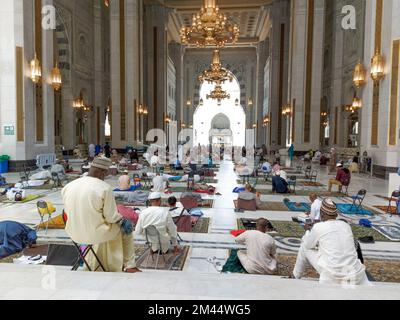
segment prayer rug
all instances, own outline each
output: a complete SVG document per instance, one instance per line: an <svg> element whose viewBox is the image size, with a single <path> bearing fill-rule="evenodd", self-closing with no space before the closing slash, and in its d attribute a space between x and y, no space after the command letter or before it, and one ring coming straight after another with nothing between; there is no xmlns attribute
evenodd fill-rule
<svg viewBox="0 0 400 320"><path fill-rule="evenodd" d="M287 207L290 211L299 212L309 212L311 211L311 207L309 203L307 203L301 202L303 203L292 202L287 199L286 198L283 202Z"/></svg>
<svg viewBox="0 0 400 320"><path fill-rule="evenodd" d="M398 214L396 208L397 207L392 206L391 205L390 210L388 206L375 206L373 207L383 211L385 213L389 212L388 213L393 215Z"/></svg>
<svg viewBox="0 0 400 320"><path fill-rule="evenodd" d="M256 191L260 192L263 195L284 195L289 196L287 195L305 196L309 196L310 192L315 192L318 196L323 197L334 197L341 198L349 197L339 192L329 192L325 190L320 190L322 191L317 190L313 191L309 190L300 190L296 189L296 192L294 192L286 194L273 193L272 190L264 190L260 189Z"/></svg>
<svg viewBox="0 0 400 320"><path fill-rule="evenodd" d="M393 241L400 241L400 228L399 226L389 225L373 225L372 228L376 230L388 238Z"/></svg>
<svg viewBox="0 0 400 320"><path fill-rule="evenodd" d="M165 256L165 262L162 255L159 256L157 270L182 271L184 267L190 250L190 246L181 247L182 251L177 255L174 254L172 248ZM157 257L155 253L152 257L150 254L150 250L144 245L135 245L136 253L136 257L137 267L140 269L155 269ZM145 263L147 259L147 264Z"/></svg>
<svg viewBox="0 0 400 320"><path fill-rule="evenodd" d="M5 203L25 203L41 198L45 196L45 194L30 194L32 195L27 195L26 198L21 201L17 202L15 201L9 200L6 198L5 200L1 201L0 202Z"/></svg>
<svg viewBox="0 0 400 320"><path fill-rule="evenodd" d="M312 181L301 181L297 182L298 187L299 186L316 187L321 187L325 186L325 185L318 182Z"/></svg>
<svg viewBox="0 0 400 320"><path fill-rule="evenodd" d="M382 199L387 200L385 201L390 201L390 198L385 196L379 195L374 195L374 196L379 198Z"/></svg>
<svg viewBox="0 0 400 320"><path fill-rule="evenodd" d="M201 233L205 234L209 232L209 228L211 220L210 218L202 217L201 217L194 226L192 230L192 233Z"/></svg>
<svg viewBox="0 0 400 320"><path fill-rule="evenodd" d="M47 222L46 220L45 222L40 224L37 226L38 230L42 229L45 230L48 223L48 229L65 229L65 223L64 223L62 215L58 215L58 216L52 218Z"/></svg>
<svg viewBox="0 0 400 320"><path fill-rule="evenodd" d="M257 207L257 211L284 211L282 212L288 211L288 208L281 202L260 202L262 203L258 206ZM237 206L238 200L233 200L235 208L237 208Z"/></svg>
<svg viewBox="0 0 400 320"><path fill-rule="evenodd" d="M359 208L358 206L350 204L345 204L339 203L341 204L336 204L339 211L344 214L354 215L358 215L373 216L374 214L374 213L363 208Z"/></svg>
<svg viewBox="0 0 400 320"><path fill-rule="evenodd" d="M273 237L296 238L301 238L305 235L305 231L303 227L297 223L288 221L270 221L277 232L268 233ZM372 228L368 228L357 225L351 225L352 230L353 234L356 239L367 236L372 236L375 241L379 241L386 242L393 241L386 236L377 231ZM242 219L237 219L238 229L254 230L256 223L257 219Z"/></svg>

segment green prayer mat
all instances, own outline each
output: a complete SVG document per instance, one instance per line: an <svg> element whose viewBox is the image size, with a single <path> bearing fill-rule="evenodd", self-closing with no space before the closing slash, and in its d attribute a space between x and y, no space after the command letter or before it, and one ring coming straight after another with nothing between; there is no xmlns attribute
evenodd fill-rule
<svg viewBox="0 0 400 320"><path fill-rule="evenodd" d="M228 259L223 267L222 272L227 273L241 273L246 274L248 273L244 268L241 263L237 255L238 251L237 249L232 249L230 253L230 255Z"/></svg>
<svg viewBox="0 0 400 320"><path fill-rule="evenodd" d="M304 228L300 224L290 221L270 221L277 232L268 233L273 237L296 238L301 238L304 236L305 232ZM362 237L371 236L373 237L375 241L389 242L392 241L377 231L371 228L367 228L362 226L356 225L351 225L354 237L357 239ZM255 222L258 220L254 219L248 219L242 218L237 220L238 228L240 230L250 230L255 229L255 223L253 227L249 227L248 223Z"/></svg>

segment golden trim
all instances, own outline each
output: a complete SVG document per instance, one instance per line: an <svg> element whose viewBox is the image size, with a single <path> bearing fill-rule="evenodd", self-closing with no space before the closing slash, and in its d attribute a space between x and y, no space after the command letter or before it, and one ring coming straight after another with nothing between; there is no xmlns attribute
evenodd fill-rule
<svg viewBox="0 0 400 320"><path fill-rule="evenodd" d="M398 107L399 75L400 53L400 40L394 40L393 43L392 56L391 89L390 101L389 122L389 146L397 146L397 139L398 117Z"/></svg>
<svg viewBox="0 0 400 320"><path fill-rule="evenodd" d="M296 111L296 99L293 99L292 106L292 126L291 139L292 143L294 143L295 135L295 127Z"/></svg>
<svg viewBox="0 0 400 320"><path fill-rule="evenodd" d="M284 63L285 41L285 24L283 23L281 24L280 33L280 54L279 69L280 67L279 74L279 108L278 113L279 115L278 120L279 118L278 125L278 137L277 139L279 146L282 142L282 129L283 125L282 121L283 115L282 117L283 97L284 67ZM286 136L285 139L286 141Z"/></svg>
<svg viewBox="0 0 400 320"><path fill-rule="evenodd" d="M336 145L338 140L337 138L338 132L338 118L339 114L338 116L339 107L336 107L335 110L334 128L334 145Z"/></svg>
<svg viewBox="0 0 400 320"><path fill-rule="evenodd" d="M371 136L371 145L377 146L378 144L379 129L378 125L379 121L380 85L380 81L374 81L373 93L372 108L372 113ZM375 51L381 52L382 23L383 11L383 0L376 0L376 13L375 36Z"/></svg>
<svg viewBox="0 0 400 320"><path fill-rule="evenodd" d="M306 66L306 84L305 93L304 116L304 143L310 143L311 115L311 105L312 83L313 60L313 56L314 24L314 0L308 0L308 10L307 19L308 19L307 26L307 43Z"/></svg>
<svg viewBox="0 0 400 320"><path fill-rule="evenodd" d="M126 96L125 98L126 91L125 76L126 78L125 67L125 0L120 0L120 32L120 130L121 128L120 137L122 141L126 141Z"/></svg>
<svg viewBox="0 0 400 320"><path fill-rule="evenodd" d="M36 142L44 142L44 121L43 98L43 76L35 86L36 106ZM42 8L42 0L35 0L34 6L35 6L34 10L35 20L35 51L37 55L38 60L42 62L42 12L41 14Z"/></svg>
<svg viewBox="0 0 400 320"><path fill-rule="evenodd" d="M24 106L23 83L24 79L23 64L23 51L22 47L17 46L16 49L16 111L17 115L16 120L17 118L16 128L17 142L24 142Z"/></svg>

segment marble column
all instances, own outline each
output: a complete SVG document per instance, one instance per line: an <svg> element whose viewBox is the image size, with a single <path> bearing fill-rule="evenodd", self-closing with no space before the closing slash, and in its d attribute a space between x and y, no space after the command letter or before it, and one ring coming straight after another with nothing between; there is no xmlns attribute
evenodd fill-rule
<svg viewBox="0 0 400 320"><path fill-rule="evenodd" d="M257 47L257 89L256 114L255 116L258 123L257 132L257 142L259 146L266 143L266 137L264 128L262 125L263 115L264 93L264 74L266 62L269 54L269 39L267 39L259 43Z"/></svg>
<svg viewBox="0 0 400 320"><path fill-rule="evenodd" d="M168 52L167 33L166 29L168 20L169 9L159 5L147 5L144 9L145 20L144 21L144 32L145 36L144 41L144 99L149 109L148 122L148 129L157 128L164 129L165 125L164 120L164 116L167 110L167 70Z"/></svg>
<svg viewBox="0 0 400 320"><path fill-rule="evenodd" d="M183 90L184 70L183 61L185 49L181 44L175 42L169 43L169 56L172 60L174 64L176 72L176 113L175 113L178 124L185 121L183 115L183 111L185 107L185 103L184 99Z"/></svg>

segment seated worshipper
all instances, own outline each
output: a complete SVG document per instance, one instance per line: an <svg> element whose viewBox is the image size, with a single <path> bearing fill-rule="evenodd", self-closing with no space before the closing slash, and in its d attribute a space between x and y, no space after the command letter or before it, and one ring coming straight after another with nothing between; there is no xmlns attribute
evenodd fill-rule
<svg viewBox="0 0 400 320"><path fill-rule="evenodd" d="M306 233L302 239L302 243L297 258L293 273L294 278L299 279L301 278L306 267L309 264L319 273L320 277L319 282L325 284L343 284L355 285L368 284L365 267L358 258L355 246L354 237L351 227L346 223L337 219L338 215L338 211L336 206L331 199L325 199L322 204L321 209L321 222L313 225L311 230L309 225L305 225Z"/></svg>
<svg viewBox="0 0 400 320"><path fill-rule="evenodd" d="M91 166L91 165L88 160L85 160L82 165L81 167L81 171L83 175L84 174L88 172L89 172L89 170Z"/></svg>
<svg viewBox="0 0 400 320"><path fill-rule="evenodd" d="M53 164L50 170L50 172L51 174L56 173L61 181L64 180L68 179L67 178L66 172L64 166L62 165L60 160L57 160L55 164Z"/></svg>
<svg viewBox="0 0 400 320"><path fill-rule="evenodd" d="M281 176L286 182L287 180L287 172L282 169L281 170L276 172L276 175Z"/></svg>
<svg viewBox="0 0 400 320"><path fill-rule="evenodd" d="M272 168L271 164L267 161L263 163L261 168L262 172L267 174L270 173L271 173L272 169Z"/></svg>
<svg viewBox="0 0 400 320"><path fill-rule="evenodd" d="M332 187L333 185L337 185L340 193L342 186L348 186L350 183L351 178L351 174L349 170L347 168L343 168L343 164L338 162L337 167L337 171L336 178L334 179L330 179L328 183L328 191L330 192L332 191Z"/></svg>
<svg viewBox="0 0 400 320"><path fill-rule="evenodd" d="M316 193L312 192L313 193L310 193L309 197L311 204L311 208L310 212L307 212L303 215L299 215L298 217L294 217L293 220L296 222L306 223L308 219L309 220L310 220L312 224L315 223L319 222L321 220L320 215L320 211L322 204L322 202L318 197Z"/></svg>
<svg viewBox="0 0 400 320"><path fill-rule="evenodd" d="M260 194L256 193L254 188L249 184L246 184L245 189L245 190L239 193L238 196L238 200L237 209L254 211L261 207L261 203Z"/></svg>
<svg viewBox="0 0 400 320"><path fill-rule="evenodd" d="M117 150L113 149L112 152L111 158L110 158L113 163L118 163L119 161L119 156Z"/></svg>
<svg viewBox="0 0 400 320"><path fill-rule="evenodd" d="M120 160L119 163L121 166L127 166L128 164L128 160L125 155L123 155Z"/></svg>
<svg viewBox="0 0 400 320"><path fill-rule="evenodd" d="M158 155L157 156L157 152L155 152L153 156L150 159L150 165L153 167L157 167L160 163L160 159Z"/></svg>
<svg viewBox="0 0 400 320"><path fill-rule="evenodd" d="M183 205L179 202L178 202L176 197L174 196L172 196L168 198L168 202L169 212L171 214L172 218L175 218L181 216L181 214L184 215L189 215L186 209L185 211Z"/></svg>
<svg viewBox="0 0 400 320"><path fill-rule="evenodd" d="M273 175L276 175L276 172L281 171L281 167L279 163L280 162L275 162L271 172L272 172Z"/></svg>
<svg viewBox="0 0 400 320"><path fill-rule="evenodd" d="M237 254L240 261L245 270L250 274L256 274L271 275L275 274L277 269L276 248L275 240L271 236L267 234L269 222L265 219L261 218L257 220L256 230L249 230L238 236L235 240L238 243L246 245L246 250L239 250Z"/></svg>
<svg viewBox="0 0 400 320"><path fill-rule="evenodd" d="M138 190L136 189L140 188L140 184L138 185L131 185L131 181L130 177L126 174L120 176L118 182L118 188L117 188L112 191L119 192L124 192L122 191L128 192Z"/></svg>
<svg viewBox="0 0 400 320"><path fill-rule="evenodd" d="M139 272L140 270L136 268L133 228L132 224L118 213L116 202L110 185L104 181L112 162L107 158L95 158L87 175L68 184L61 190L64 206L64 210L67 217L67 221L65 230L72 240L78 243L87 244L92 244L94 249L105 269L109 272L119 272L123 271L131 273ZM93 255L88 254L88 259L91 269L95 270L97 266L97 262Z"/></svg>
<svg viewBox="0 0 400 320"><path fill-rule="evenodd" d="M321 151L317 150L315 153L314 157L312 158L312 162L316 162L316 163L320 162L321 157L322 155Z"/></svg>
<svg viewBox="0 0 400 320"><path fill-rule="evenodd" d="M161 207L161 193L154 192L149 195L150 207L143 210L139 217L135 230L136 235L146 235L146 227L153 226L159 231L161 243L161 249L159 243L159 239L150 237L149 240L151 243L153 253L161 251L166 254L169 250L171 241L174 248L174 253L176 254L180 252L177 240L177 228L168 209L168 208Z"/></svg>
<svg viewBox="0 0 400 320"><path fill-rule="evenodd" d="M154 178L153 178L152 182L153 186L151 190L151 191L156 192L164 192L167 188L168 190L168 180L165 175L160 175L158 172Z"/></svg>
<svg viewBox="0 0 400 320"><path fill-rule="evenodd" d="M96 148L94 144L93 143L89 145L88 150L88 154L91 159L93 159L95 157L96 153Z"/></svg>
<svg viewBox="0 0 400 320"><path fill-rule="evenodd" d="M36 232L23 224L17 222L11 221L4 221L0 223L0 259L2 259L23 251L26 247L30 247L36 243L37 237Z"/></svg>
<svg viewBox="0 0 400 320"><path fill-rule="evenodd" d="M351 173L358 172L359 170L359 160L360 154L361 153L357 152L356 156L354 156L350 165L349 170Z"/></svg>
<svg viewBox="0 0 400 320"><path fill-rule="evenodd" d="M280 172L278 171L276 175L272 177L272 192L275 193L285 194L290 193L289 188L288 190L288 185L287 181L280 176Z"/></svg>
<svg viewBox="0 0 400 320"><path fill-rule="evenodd" d="M11 188L7 190L6 195L7 199L10 201L14 201L19 202L25 199L26 197L26 191L22 189L16 188Z"/></svg>

